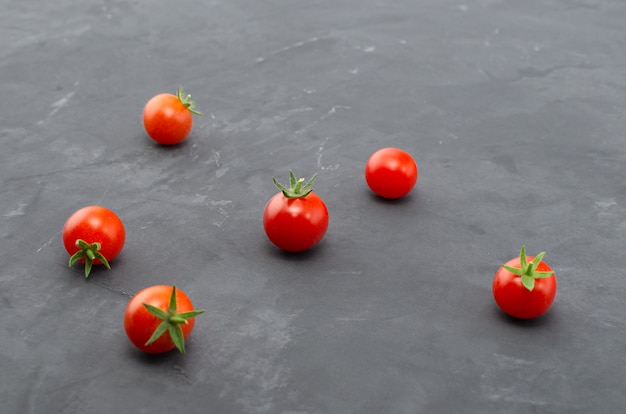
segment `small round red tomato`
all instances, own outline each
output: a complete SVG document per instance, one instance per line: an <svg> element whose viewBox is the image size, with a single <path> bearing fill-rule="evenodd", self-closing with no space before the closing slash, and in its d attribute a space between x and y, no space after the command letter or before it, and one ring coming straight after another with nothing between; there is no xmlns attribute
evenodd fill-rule
<svg viewBox="0 0 626 414"><path fill-rule="evenodd" d="M195 104L191 99L190 95L185 96L183 88L179 88L176 95L166 93L157 95L150 99L144 107L143 116L143 123L146 131L153 140L164 145L171 145L176 144L182 141L187 137L191 130L193 125L192 113L199 115L201 114L194 109Z"/></svg>
<svg viewBox="0 0 626 414"><path fill-rule="evenodd" d="M110 269L109 262L119 255L125 243L125 228L120 218L111 210L101 206L88 206L78 210L69 217L65 223L62 232L64 247L71 256L69 264L70 268L76 262L85 263L85 276L89 275L93 264L103 264Z"/></svg>
<svg viewBox="0 0 626 414"><path fill-rule="evenodd" d="M144 352L153 354L164 353L176 348L183 354L185 350L185 341L193 330L196 316L204 312L204 310L194 310L192 302L186 294L174 286L156 285L145 288L132 297L125 310L124 317L124 327L129 340L139 349Z"/></svg>
<svg viewBox="0 0 626 414"><path fill-rule="evenodd" d="M418 169L416 163L410 154L400 149L390 147L381 149L372 154L368 160L365 167L365 176L367 184L374 193L384 198L393 199L401 198L410 192L416 183L418 176Z"/></svg>
<svg viewBox="0 0 626 414"><path fill-rule="evenodd" d="M264 229L269 240L280 249L291 252L301 252L311 248L321 241L327 231L329 220L328 210L322 198L312 192L312 185L316 175L314 175L303 187L304 179L296 179L294 174L290 171L290 188L285 187L274 179L274 183L281 191L271 198L264 209L263 220Z"/></svg>
<svg viewBox="0 0 626 414"><path fill-rule="evenodd" d="M536 257L525 255L525 249L522 245L520 256L509 261L500 267L494 277L492 285L493 296L497 304L503 311L511 316L522 319L529 319L541 316L550 308L556 295L557 285L556 278L550 266L541 260L546 252L539 253Z"/></svg>

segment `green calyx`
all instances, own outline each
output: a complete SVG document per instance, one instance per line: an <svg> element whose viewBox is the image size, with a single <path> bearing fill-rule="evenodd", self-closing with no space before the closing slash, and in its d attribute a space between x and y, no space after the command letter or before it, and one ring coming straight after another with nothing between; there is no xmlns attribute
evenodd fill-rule
<svg viewBox="0 0 626 414"><path fill-rule="evenodd" d="M205 310L196 310L178 313L177 311L176 292L176 288L174 285L172 291L167 311L143 302L144 307L154 316L161 320L160 324L155 330L150 338L145 344L146 346L152 343L167 332L178 350L183 354L185 351L185 341L181 325L188 324L189 319L193 318L205 312Z"/></svg>
<svg viewBox="0 0 626 414"><path fill-rule="evenodd" d="M290 169L290 187L287 187L280 183L273 177L272 178L274 183L278 189L282 191L283 195L287 198L303 198L312 192L312 186L314 181L317 176L317 173L312 176L310 180L305 183L305 179L301 178L297 179L293 172Z"/></svg>
<svg viewBox="0 0 626 414"><path fill-rule="evenodd" d="M545 278L550 277L555 272L551 271L537 271L537 267L541 262L546 252L541 252L531 261L527 260L524 246L522 245L520 253L520 268L516 268L506 265L501 266L512 273L521 277L522 284L527 290L532 291L534 288L536 279Z"/></svg>
<svg viewBox="0 0 626 414"><path fill-rule="evenodd" d="M191 95L189 94L185 95L184 89L180 86L177 91L177 96L180 101L185 107L187 109L193 114L198 115L204 115L201 113L194 109L195 108L195 104L196 103L191 100Z"/></svg>
<svg viewBox="0 0 626 414"><path fill-rule="evenodd" d="M98 251L102 248L100 242L89 243L81 239L77 239L75 244L80 250L73 254L70 258L69 263L69 267L72 267L74 263L81 259L85 259L85 277L87 278L92 270L93 262L96 258L103 263L107 269L111 270L108 260Z"/></svg>

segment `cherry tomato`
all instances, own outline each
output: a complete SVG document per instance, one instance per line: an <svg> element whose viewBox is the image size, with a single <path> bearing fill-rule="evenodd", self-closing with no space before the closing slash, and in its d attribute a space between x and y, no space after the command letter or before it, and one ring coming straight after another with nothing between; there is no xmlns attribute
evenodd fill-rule
<svg viewBox="0 0 626 414"><path fill-rule="evenodd" d="M191 130L193 125L192 113L199 115L201 114L194 109L195 104L191 99L190 95L185 96L183 88L179 88L176 95L166 93L157 95L150 99L144 107L143 116L143 121L145 129L149 136L155 141L164 145L171 145L176 144L182 141L187 137Z"/></svg>
<svg viewBox="0 0 626 414"><path fill-rule="evenodd" d="M192 331L195 323L195 317L206 311L193 309L193 304L185 293L174 286L156 285L145 288L132 297L125 310L124 317L124 327L129 340L139 349L144 352L153 354L164 353L176 348L183 354L185 350L185 341Z"/></svg>
<svg viewBox="0 0 626 414"><path fill-rule="evenodd" d="M555 298L557 287L556 278L550 266L541 260L546 252L539 253L536 257L525 255L525 249L523 245L519 257L512 259L500 267L494 277L492 287L493 296L497 304L503 311L511 316L522 319L529 319L541 316L550 308Z"/></svg>
<svg viewBox="0 0 626 414"><path fill-rule="evenodd" d="M395 199L403 197L411 191L417 181L418 175L418 168L412 156L408 153L400 149L394 148L383 148L372 154L366 163L365 172L366 181L371 190L379 196L390 199Z"/></svg>
<svg viewBox="0 0 626 414"><path fill-rule="evenodd" d="M110 269L109 262L115 258L121 251L125 242L125 229L121 219L112 211L102 206L88 206L78 210L69 217L65 223L62 232L64 247L71 256L69 264L70 268L76 262L85 263L85 277L89 276L93 264L103 264Z"/></svg>
<svg viewBox="0 0 626 414"><path fill-rule="evenodd" d="M311 248L321 241L327 231L329 220L328 210L322 198L312 192L312 185L316 175L314 175L303 187L304 179L296 179L294 174L290 171L290 181L291 187L287 188L274 179L274 183L281 191L271 198L264 209L263 220L264 229L269 240L280 249L291 252L301 252Z"/></svg>

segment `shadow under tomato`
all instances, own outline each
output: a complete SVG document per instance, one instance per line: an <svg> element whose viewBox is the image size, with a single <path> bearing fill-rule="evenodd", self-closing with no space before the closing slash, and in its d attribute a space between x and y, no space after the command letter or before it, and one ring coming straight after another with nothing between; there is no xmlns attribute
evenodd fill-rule
<svg viewBox="0 0 626 414"><path fill-rule="evenodd" d="M271 242L267 242L265 247L269 254L276 258L283 260L296 262L309 260L320 254L324 250L327 243L323 240L318 243L318 244L311 248L307 250L300 252L289 252L281 249L275 246Z"/></svg>
<svg viewBox="0 0 626 414"><path fill-rule="evenodd" d="M175 349L171 351L165 353L157 354L152 354L144 352L136 348L129 342L127 348L127 353L129 357L134 359L142 364L153 365L157 365L170 364L179 360L180 358L186 356Z"/></svg>
<svg viewBox="0 0 626 414"><path fill-rule="evenodd" d="M192 340L188 338L185 343L186 352L184 354L175 349L162 353L153 354L144 352L135 347L126 337L125 333L123 338L127 341L126 348L126 352L129 358L132 358L142 364L154 366L160 366L166 364L184 364L184 361L192 360L193 358L192 354L195 352Z"/></svg>
<svg viewBox="0 0 626 414"><path fill-rule="evenodd" d="M525 329L529 329L547 326L547 325L551 324L555 317L553 309L549 309L546 313L538 317L530 319L522 319L513 317L507 314L500 309L495 305L493 311L498 319L507 324Z"/></svg>
<svg viewBox="0 0 626 414"><path fill-rule="evenodd" d="M415 194L415 190L402 197L394 199L385 198L378 195L372 192L371 190L367 189L369 199L376 203L390 205L405 205L413 202L417 198L417 194Z"/></svg>
<svg viewBox="0 0 626 414"><path fill-rule="evenodd" d="M144 132L137 134L135 141L140 141L142 140L147 144L151 146L149 148L166 152L175 152L185 148L190 145L190 141L194 141L195 135L193 130L184 140L178 143L170 145L162 144L157 142Z"/></svg>
<svg viewBox="0 0 626 414"><path fill-rule="evenodd" d="M178 143L169 145L163 144L158 143L148 136L145 138L150 141L155 149L166 152L176 152L182 150L191 145L189 141L194 138L190 135L184 140Z"/></svg>

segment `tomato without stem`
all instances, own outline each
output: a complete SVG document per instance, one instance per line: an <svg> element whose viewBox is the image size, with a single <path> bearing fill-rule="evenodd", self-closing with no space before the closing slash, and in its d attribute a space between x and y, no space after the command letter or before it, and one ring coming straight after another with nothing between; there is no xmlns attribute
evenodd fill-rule
<svg viewBox="0 0 626 414"><path fill-rule="evenodd" d="M150 99L144 107L143 116L143 123L146 131L153 140L164 145L173 145L182 141L188 136L192 129L193 123L192 114L201 115L194 108L195 104L191 99L191 95L185 95L183 89L179 88L176 95L166 93L157 95Z"/></svg>
<svg viewBox="0 0 626 414"><path fill-rule="evenodd" d="M164 353L176 348L183 354L185 351L185 341L191 333L195 324L195 317L206 311L202 310L194 310L192 302L185 293L174 286L156 285L140 290L128 303L124 315L124 327L129 340L139 349L144 352L153 354Z"/></svg>
<svg viewBox="0 0 626 414"><path fill-rule="evenodd" d="M313 247L321 241L327 231L329 220L328 210L323 200L316 194L312 192L312 185L316 174L305 184L303 178L297 180L294 174L290 171L290 187L288 188L279 183L274 178L274 182L281 191L272 197L266 205L263 216L263 225L267 236L272 243L279 248L291 252L299 252L307 250Z"/></svg>
<svg viewBox="0 0 626 414"><path fill-rule="evenodd" d="M64 247L71 256L69 264L70 268L76 262L85 263L85 276L89 276L93 264L103 264L110 269L109 262L119 255L125 243L125 228L120 218L111 210L101 206L88 206L78 210L69 217L65 223L62 232Z"/></svg>
<svg viewBox="0 0 626 414"><path fill-rule="evenodd" d="M365 167L365 176L367 184L374 193L384 198L393 199L401 198L410 192L416 183L418 176L418 169L414 159L409 153L400 149L390 147L381 149L372 154L368 160Z"/></svg>
<svg viewBox="0 0 626 414"><path fill-rule="evenodd" d="M497 304L503 311L511 316L522 319L529 319L541 316L550 308L556 295L557 285L556 278L551 267L541 260L546 253L542 252L535 257L525 255L525 249L523 245L519 257L512 259L500 267L494 277L492 285L492 293Z"/></svg>

